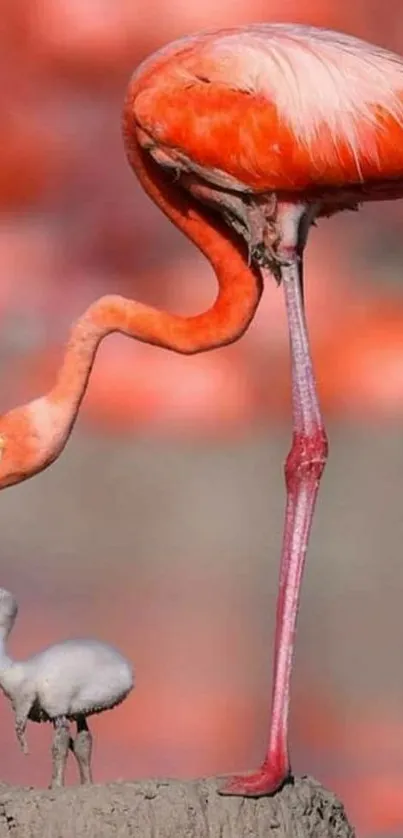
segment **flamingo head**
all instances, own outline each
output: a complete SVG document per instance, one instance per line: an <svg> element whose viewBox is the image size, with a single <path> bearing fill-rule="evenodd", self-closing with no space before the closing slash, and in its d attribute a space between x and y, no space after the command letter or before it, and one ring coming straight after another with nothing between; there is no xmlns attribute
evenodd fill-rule
<svg viewBox="0 0 403 838"><path fill-rule="evenodd" d="M27 479L41 471L51 460L48 446L41 444L41 438L33 421L29 406L14 408L0 418L0 489L14 485Z"/></svg>

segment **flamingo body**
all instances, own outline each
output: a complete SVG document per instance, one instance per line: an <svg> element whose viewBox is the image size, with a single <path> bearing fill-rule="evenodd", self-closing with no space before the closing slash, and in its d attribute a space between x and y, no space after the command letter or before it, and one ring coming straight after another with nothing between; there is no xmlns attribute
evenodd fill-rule
<svg viewBox="0 0 403 838"><path fill-rule="evenodd" d="M183 171L203 172L206 179L229 188L259 192L295 192L366 186L402 179L403 159L403 60L391 53L350 36L310 27L282 24L262 24L208 33L178 41L140 66L132 81L133 111L140 143L162 164Z"/></svg>

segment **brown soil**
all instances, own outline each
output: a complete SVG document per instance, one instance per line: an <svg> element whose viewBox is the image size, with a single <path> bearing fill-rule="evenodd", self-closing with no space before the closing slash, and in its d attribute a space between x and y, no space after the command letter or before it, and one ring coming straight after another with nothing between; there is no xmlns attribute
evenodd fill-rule
<svg viewBox="0 0 403 838"><path fill-rule="evenodd" d="M117 783L103 786L69 787L55 791L44 791L6 786L0 786L0 838L99 838L201 838L307 838L354 838L354 831L347 821L343 806L332 793L325 790L311 778L305 777L285 786L274 798L246 799L218 796L217 791L217 779L184 782L168 780Z"/></svg>

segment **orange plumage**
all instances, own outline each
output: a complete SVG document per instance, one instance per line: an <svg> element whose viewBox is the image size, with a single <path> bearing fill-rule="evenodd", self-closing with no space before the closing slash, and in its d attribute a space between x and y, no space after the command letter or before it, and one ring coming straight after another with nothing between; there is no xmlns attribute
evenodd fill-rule
<svg viewBox="0 0 403 838"><path fill-rule="evenodd" d="M357 39L340 36L339 65L332 69L334 84L330 96L337 90L338 74L343 77L343 59L347 56L349 69L352 63L359 82L366 73L370 77L373 65L379 74L382 68L390 77L390 95L381 87L378 98L375 91L366 103L366 112L362 114L359 86L350 106L354 122L355 142L351 142L347 132L334 131L334 118L343 126L343 100L328 103L328 112L333 119L326 121L326 108L309 136L296 131L292 116L279 106L278 89L271 94L259 82L260 65L266 60L268 76L271 68L267 52L278 45L290 51L289 70L298 75L298 83L320 98L321 71L325 82L329 87L329 75L324 75L328 32L298 26L263 25L215 32L179 42L161 53L151 65L147 61L133 79L131 93L134 121L151 143L181 169L184 155L190 168L195 164L203 169L207 181L212 169L236 179L239 188L256 191L297 192L319 189L324 191L355 186L365 198L371 185L402 179L403 159L403 64L389 52L369 47ZM255 76L247 86L244 81L246 61L250 65L257 64ZM225 63L220 51L220 42L228 43L231 38L232 53ZM303 64L297 51L293 57L292 50L299 38L305 52ZM245 44L249 51L243 60ZM320 68L316 78L311 75Z"/></svg>

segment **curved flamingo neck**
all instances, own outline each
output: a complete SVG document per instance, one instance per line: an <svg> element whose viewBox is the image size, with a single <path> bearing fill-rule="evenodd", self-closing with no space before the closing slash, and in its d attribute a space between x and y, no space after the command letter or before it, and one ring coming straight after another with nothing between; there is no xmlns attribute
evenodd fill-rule
<svg viewBox="0 0 403 838"><path fill-rule="evenodd" d="M131 123L132 104L134 94L132 89L126 101L123 128L126 149L130 163L144 190L170 219L202 252L209 260L217 276L218 294L212 306L206 311L195 316L185 317L173 314L117 296L106 296L94 303L77 322L73 328L56 383L46 399L48 405L53 408L52 428L47 447L47 462L56 458L64 446L70 434L86 389L98 346L104 337L113 332L120 332L144 342L160 346L182 354L191 354L212 349L233 342L243 334L254 316L262 291L262 282L259 270L248 264L245 244L218 218L203 210L190 195L168 182L157 166L138 144ZM37 412L41 420L42 405Z"/></svg>
<svg viewBox="0 0 403 838"><path fill-rule="evenodd" d="M51 432L48 440L47 463L55 459L65 445L73 427L86 389L99 345L106 336L115 332L183 354L193 354L219 346L229 342L227 328L234 324L231 308L227 306L227 301L221 297L219 305L215 304L208 312L190 317L179 316L117 295L107 295L92 304L73 327L58 374L56 382L46 398L46 402L52 413ZM42 422L42 409L36 412Z"/></svg>
<svg viewBox="0 0 403 838"><path fill-rule="evenodd" d="M162 211L198 248L210 262L216 274L218 285L218 294L211 308L196 318L183 318L184 329L189 331L189 351L197 352L234 342L244 333L254 316L262 291L262 282L259 270L249 263L245 243L219 217L212 213L183 189L168 179L173 177L172 173L165 173L141 147L137 139L134 121L134 102L137 92L136 81L129 88L123 112L123 135L128 160L143 189Z"/></svg>

